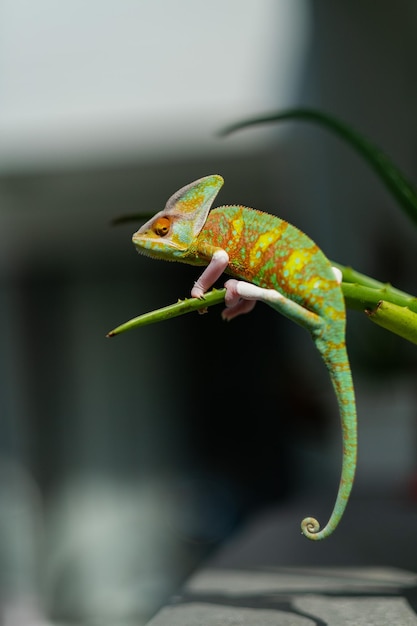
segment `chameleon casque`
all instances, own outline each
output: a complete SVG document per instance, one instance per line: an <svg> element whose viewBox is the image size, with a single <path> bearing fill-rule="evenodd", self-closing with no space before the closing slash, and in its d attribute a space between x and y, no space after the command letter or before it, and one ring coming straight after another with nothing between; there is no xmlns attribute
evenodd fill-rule
<svg viewBox="0 0 417 626"><path fill-rule="evenodd" d="M340 274L311 239L295 227L275 216L239 205L222 206L209 210L224 181L220 175L211 175L195 181L176 192L168 201L165 208L144 224L132 237L137 251L153 258L206 267L192 288L191 297L204 298L204 294L224 272L232 276L225 284L226 289L224 319L229 320L252 309L258 299L308 330L329 372L338 402L343 434L343 455L341 477L335 505L328 522L321 530L316 518L308 517L301 522L302 533L311 540L324 539L335 530L344 512L352 487L356 467L357 435L355 396L345 341L346 314Z"/></svg>

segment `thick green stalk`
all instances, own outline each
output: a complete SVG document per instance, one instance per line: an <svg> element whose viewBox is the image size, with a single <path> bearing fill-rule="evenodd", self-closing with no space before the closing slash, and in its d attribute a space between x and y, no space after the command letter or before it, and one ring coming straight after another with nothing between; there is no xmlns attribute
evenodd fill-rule
<svg viewBox="0 0 417 626"><path fill-rule="evenodd" d="M384 328L400 336L413 343L417 344L417 314L406 307L399 306L390 302L380 301L375 309L366 311L370 320Z"/></svg>

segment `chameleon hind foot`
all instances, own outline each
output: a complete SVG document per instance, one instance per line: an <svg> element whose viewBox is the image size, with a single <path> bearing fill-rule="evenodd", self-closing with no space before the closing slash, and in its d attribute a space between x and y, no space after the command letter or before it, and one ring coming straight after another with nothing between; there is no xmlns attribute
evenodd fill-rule
<svg viewBox="0 0 417 626"><path fill-rule="evenodd" d="M304 326L312 332L322 329L323 324L323 320L315 313L305 308L276 290L269 288L263 288L248 282L234 279L230 279L225 283L226 291L225 301L227 308L222 312L223 319L229 320L242 313L250 311L258 300L272 307L277 311ZM248 305L243 304L246 301L250 301Z"/></svg>

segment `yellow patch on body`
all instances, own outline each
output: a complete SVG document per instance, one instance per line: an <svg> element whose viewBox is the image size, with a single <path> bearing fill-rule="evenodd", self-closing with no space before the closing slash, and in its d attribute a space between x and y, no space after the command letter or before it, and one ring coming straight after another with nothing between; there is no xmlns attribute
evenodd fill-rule
<svg viewBox="0 0 417 626"><path fill-rule="evenodd" d="M252 267L258 264L262 260L262 256L264 252L268 247L272 245L280 238L281 234L279 230L275 229L261 234L254 243L250 251L250 255L249 260Z"/></svg>
<svg viewBox="0 0 417 626"><path fill-rule="evenodd" d="M285 261L285 271L292 275L298 272L306 265L310 263L313 255L310 251L306 250L294 250Z"/></svg>
<svg viewBox="0 0 417 626"><path fill-rule="evenodd" d="M244 225L244 221L242 217L239 217L231 221L232 222L233 236L237 238L240 238Z"/></svg>

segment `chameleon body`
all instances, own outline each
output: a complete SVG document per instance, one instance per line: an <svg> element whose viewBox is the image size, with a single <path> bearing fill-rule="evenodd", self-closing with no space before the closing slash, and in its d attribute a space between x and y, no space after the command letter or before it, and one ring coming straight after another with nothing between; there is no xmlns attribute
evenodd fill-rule
<svg viewBox="0 0 417 626"><path fill-rule="evenodd" d="M229 319L251 310L257 300L264 302L308 330L328 369L338 402L343 434L343 454L341 478L335 505L328 522L321 530L316 518L306 517L301 524L303 535L314 540L323 539L332 533L341 519L351 491L356 467L357 435L355 397L345 341L346 320L344 299L340 284L340 276L323 253L311 239L295 227L275 216L242 206L223 206L210 210L213 202L223 183L223 179L216 174L198 180L179 190L169 199L165 208L142 226L133 236L133 242L139 252L154 258L183 262L188 264L206 267L191 291L192 297L202 297L223 272L234 277L225 283L226 290L224 318Z"/></svg>

